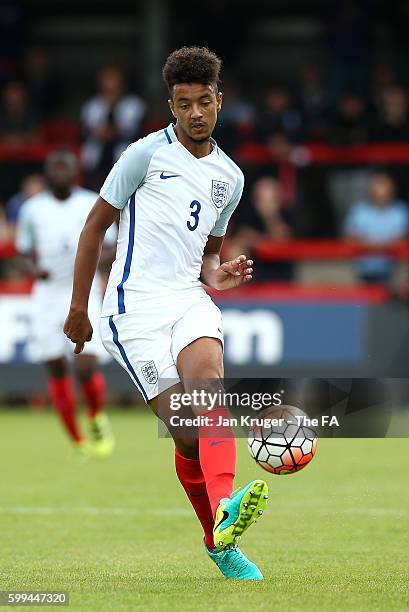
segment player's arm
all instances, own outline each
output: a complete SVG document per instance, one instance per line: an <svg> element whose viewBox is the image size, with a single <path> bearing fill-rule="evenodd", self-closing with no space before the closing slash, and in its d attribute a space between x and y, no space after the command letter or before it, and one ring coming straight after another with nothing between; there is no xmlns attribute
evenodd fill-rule
<svg viewBox="0 0 409 612"><path fill-rule="evenodd" d="M103 241L106 231L114 222L117 217L118 210L99 197L89 214L79 239L75 263L72 296L70 309L64 327L64 333L76 344L74 352L78 354L83 350L84 343L91 339L93 330L87 314L90 290L96 271L102 248Z"/></svg>
<svg viewBox="0 0 409 612"><path fill-rule="evenodd" d="M205 285L218 290L223 290L237 287L252 280L252 270L253 261L248 259L245 255L241 255L233 260L220 264L220 253L224 237L213 236L209 235L207 243L204 251L200 279Z"/></svg>

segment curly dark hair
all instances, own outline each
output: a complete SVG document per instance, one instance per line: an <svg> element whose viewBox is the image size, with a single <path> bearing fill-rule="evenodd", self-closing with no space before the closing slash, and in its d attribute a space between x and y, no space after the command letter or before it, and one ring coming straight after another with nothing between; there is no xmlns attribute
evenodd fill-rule
<svg viewBox="0 0 409 612"><path fill-rule="evenodd" d="M217 92L219 82L219 78L222 62L218 56L205 47L183 47L172 52L167 59L162 72L164 80L171 94L175 84L189 83L209 84L214 86Z"/></svg>

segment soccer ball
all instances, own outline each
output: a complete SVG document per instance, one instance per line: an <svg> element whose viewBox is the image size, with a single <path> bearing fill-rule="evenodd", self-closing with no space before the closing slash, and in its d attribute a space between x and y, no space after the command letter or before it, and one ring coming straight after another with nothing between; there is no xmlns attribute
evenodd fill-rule
<svg viewBox="0 0 409 612"><path fill-rule="evenodd" d="M317 442L316 432L310 427L298 423L296 416L301 417L307 416L303 411L292 406L282 406L268 409L259 414L256 425L250 430L248 438L248 448L251 455L261 467L272 474L281 475L291 474L300 471L310 462L316 452ZM277 424L270 421L277 420Z"/></svg>

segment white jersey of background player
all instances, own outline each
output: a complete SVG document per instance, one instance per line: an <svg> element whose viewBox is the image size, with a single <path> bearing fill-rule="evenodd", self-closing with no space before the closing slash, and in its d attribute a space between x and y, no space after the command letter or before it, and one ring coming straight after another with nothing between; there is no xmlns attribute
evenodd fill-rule
<svg viewBox="0 0 409 612"><path fill-rule="evenodd" d="M70 346L62 331L66 314L70 301L76 249L83 225L95 201L96 196L94 192L78 187L73 187L68 198L63 201L59 200L49 191L44 191L27 200L21 210L18 224L16 245L19 252L27 255L31 253L35 254L37 270L44 271L43 277L36 280L32 296L32 315L31 334L37 358L42 361L48 361L71 353ZM98 273L94 280L90 296L90 311L92 319L97 322L100 316L102 296L101 278ZM87 353L103 357L105 353L97 333L87 347ZM110 246L116 243L116 230L112 225L106 233L105 243Z"/></svg>
<svg viewBox="0 0 409 612"><path fill-rule="evenodd" d="M76 357L71 368L66 358L71 352L63 330L65 315L70 301L76 251L83 225L94 203L96 193L74 186L78 168L76 157L70 151L55 151L46 160L45 173L49 189L28 200L22 207L17 232L17 248L25 257L26 267L36 280L31 300L32 314L30 329L32 344L38 360L45 363L48 379L49 396L74 447L81 456L91 455L102 458L110 456L114 447L114 440L107 416L103 412L105 401L105 381L102 373L98 368L98 358L106 355L97 332L90 341L85 354ZM89 311L91 319L97 322L101 313L102 295L101 281L98 274L91 288L89 298ZM87 408L89 435L85 437L77 417L77 401L71 374L75 375ZM111 225L107 228L105 240L106 244L115 244L117 230Z"/></svg>

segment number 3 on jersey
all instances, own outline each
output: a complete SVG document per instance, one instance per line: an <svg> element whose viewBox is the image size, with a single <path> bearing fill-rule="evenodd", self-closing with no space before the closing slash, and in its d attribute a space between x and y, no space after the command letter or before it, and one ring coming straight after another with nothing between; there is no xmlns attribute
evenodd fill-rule
<svg viewBox="0 0 409 612"><path fill-rule="evenodd" d="M191 216L193 218L193 222L190 218L187 222L187 226L190 231L194 231L198 226L199 220L199 214L201 209L201 205L199 201L195 200L193 200L190 205L190 207L191 211L192 209Z"/></svg>

